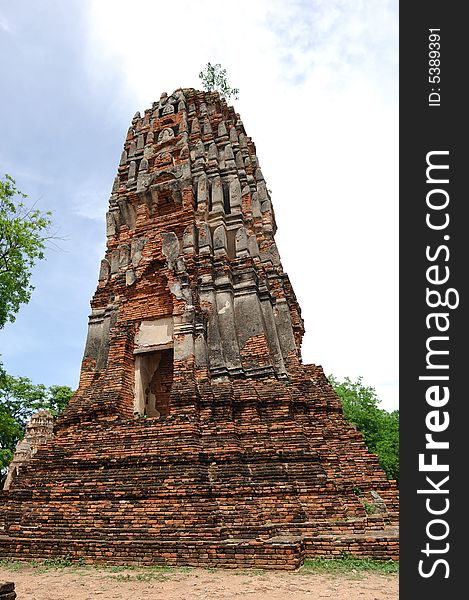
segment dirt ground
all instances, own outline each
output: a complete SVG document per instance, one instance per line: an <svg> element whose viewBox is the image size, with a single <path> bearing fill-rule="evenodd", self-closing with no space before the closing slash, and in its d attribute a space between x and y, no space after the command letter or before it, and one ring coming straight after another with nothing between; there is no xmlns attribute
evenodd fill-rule
<svg viewBox="0 0 469 600"><path fill-rule="evenodd" d="M312 600L327 598L338 600L398 600L398 574L386 575L374 573L322 574L312 572L244 571L189 569L162 571L132 569L115 571L107 569L73 567L56 569L46 569L39 567L22 566L14 571L0 566L0 581L15 581L18 600L174 600L213 599L219 600L241 598L252 600Z"/></svg>

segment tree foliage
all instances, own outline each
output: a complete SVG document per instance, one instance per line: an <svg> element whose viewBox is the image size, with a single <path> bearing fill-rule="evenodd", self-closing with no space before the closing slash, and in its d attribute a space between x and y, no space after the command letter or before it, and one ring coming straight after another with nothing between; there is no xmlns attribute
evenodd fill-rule
<svg viewBox="0 0 469 600"><path fill-rule="evenodd" d="M233 96L238 101L239 89L237 88L231 88L228 82L226 69L222 69L222 65L218 63L213 66L209 61L204 70L199 73L199 78L201 79L204 90L209 92L215 90L219 92L221 96L228 100Z"/></svg>
<svg viewBox="0 0 469 600"><path fill-rule="evenodd" d="M51 222L49 213L42 213L38 210L25 205L23 199L27 196L16 188L15 182L9 175L5 175L4 179L0 181L0 329L8 321L12 322L21 305L29 301L33 287L30 283L31 270L37 261L44 258L44 250Z"/></svg>
<svg viewBox="0 0 469 600"><path fill-rule="evenodd" d="M48 387L41 384L35 384L25 377L15 377L5 374L0 383L0 476L5 473L6 467L12 459L16 443L23 437L26 424L31 415L40 410L48 410L53 416L57 416L66 406L73 393L72 389L67 386L60 386L56 385Z"/></svg>
<svg viewBox="0 0 469 600"><path fill-rule="evenodd" d="M399 411L388 412L379 408L379 400L373 387L363 385L362 376L354 381L347 377L341 382L331 375L327 377L341 400L344 414L348 421L354 424L362 434L370 452L376 454L380 463L389 479L399 480Z"/></svg>
<svg viewBox="0 0 469 600"><path fill-rule="evenodd" d="M19 424L14 419L3 407L0 401L0 488L1 490L3 478L6 474L6 468L13 458L14 451L17 441L22 438L23 431Z"/></svg>
<svg viewBox="0 0 469 600"><path fill-rule="evenodd" d="M51 224L50 213L42 213L33 207L28 207L23 201L26 196L16 188L15 180L6 174L0 182L0 330L8 322L13 322L21 305L29 302L33 287L30 283L32 269L38 260L43 260L46 241L53 238L49 234ZM49 410L53 415L59 414L65 407L73 392L66 386L52 386L48 388L41 384L33 384L27 377L14 377L6 374L0 362L0 479L5 475L7 466L13 457L16 444L23 437L26 423L31 415L41 409Z"/></svg>

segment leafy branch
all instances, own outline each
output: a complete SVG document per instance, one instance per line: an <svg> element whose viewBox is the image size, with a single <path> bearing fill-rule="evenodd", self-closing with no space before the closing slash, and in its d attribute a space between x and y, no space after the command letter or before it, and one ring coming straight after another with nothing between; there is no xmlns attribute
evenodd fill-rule
<svg viewBox="0 0 469 600"><path fill-rule="evenodd" d="M17 189L14 179L10 175L5 175L4 179L0 181L0 329L9 321L13 322L21 304L29 302L34 287L30 284L31 271L38 260L43 260L46 241L55 238L50 232L51 223L50 212L43 213L34 207L29 207L22 201L27 196Z"/></svg>
<svg viewBox="0 0 469 600"><path fill-rule="evenodd" d="M235 100L238 100L239 90L238 88L232 88L228 82L226 69L223 69L220 63L213 65L209 61L204 70L199 73L199 78L201 79L204 90L209 92L216 90L219 92L221 96L228 100L233 96Z"/></svg>

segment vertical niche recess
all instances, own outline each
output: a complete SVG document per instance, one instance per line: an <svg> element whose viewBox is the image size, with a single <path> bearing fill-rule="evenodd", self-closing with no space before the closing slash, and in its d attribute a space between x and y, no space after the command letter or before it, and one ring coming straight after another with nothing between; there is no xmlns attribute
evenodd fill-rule
<svg viewBox="0 0 469 600"><path fill-rule="evenodd" d="M135 367L134 402L134 414L155 418L167 417L170 412L170 396L173 379L173 324L172 317L149 321L142 321L135 339L134 355Z"/></svg>

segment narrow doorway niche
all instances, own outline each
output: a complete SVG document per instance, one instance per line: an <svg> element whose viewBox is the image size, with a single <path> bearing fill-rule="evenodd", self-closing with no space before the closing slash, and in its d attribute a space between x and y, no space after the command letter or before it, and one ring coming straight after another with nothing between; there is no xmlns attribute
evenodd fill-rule
<svg viewBox="0 0 469 600"><path fill-rule="evenodd" d="M134 410L136 414L157 418L164 418L168 416L170 411L170 396L173 378L173 348L159 351L140 353L135 356L135 371Z"/></svg>
<svg viewBox="0 0 469 600"><path fill-rule="evenodd" d="M156 418L164 418L168 416L170 411L170 395L173 378L173 321L171 317L167 317L150 321L142 321L139 326L134 339L135 374L134 399L134 414Z"/></svg>

